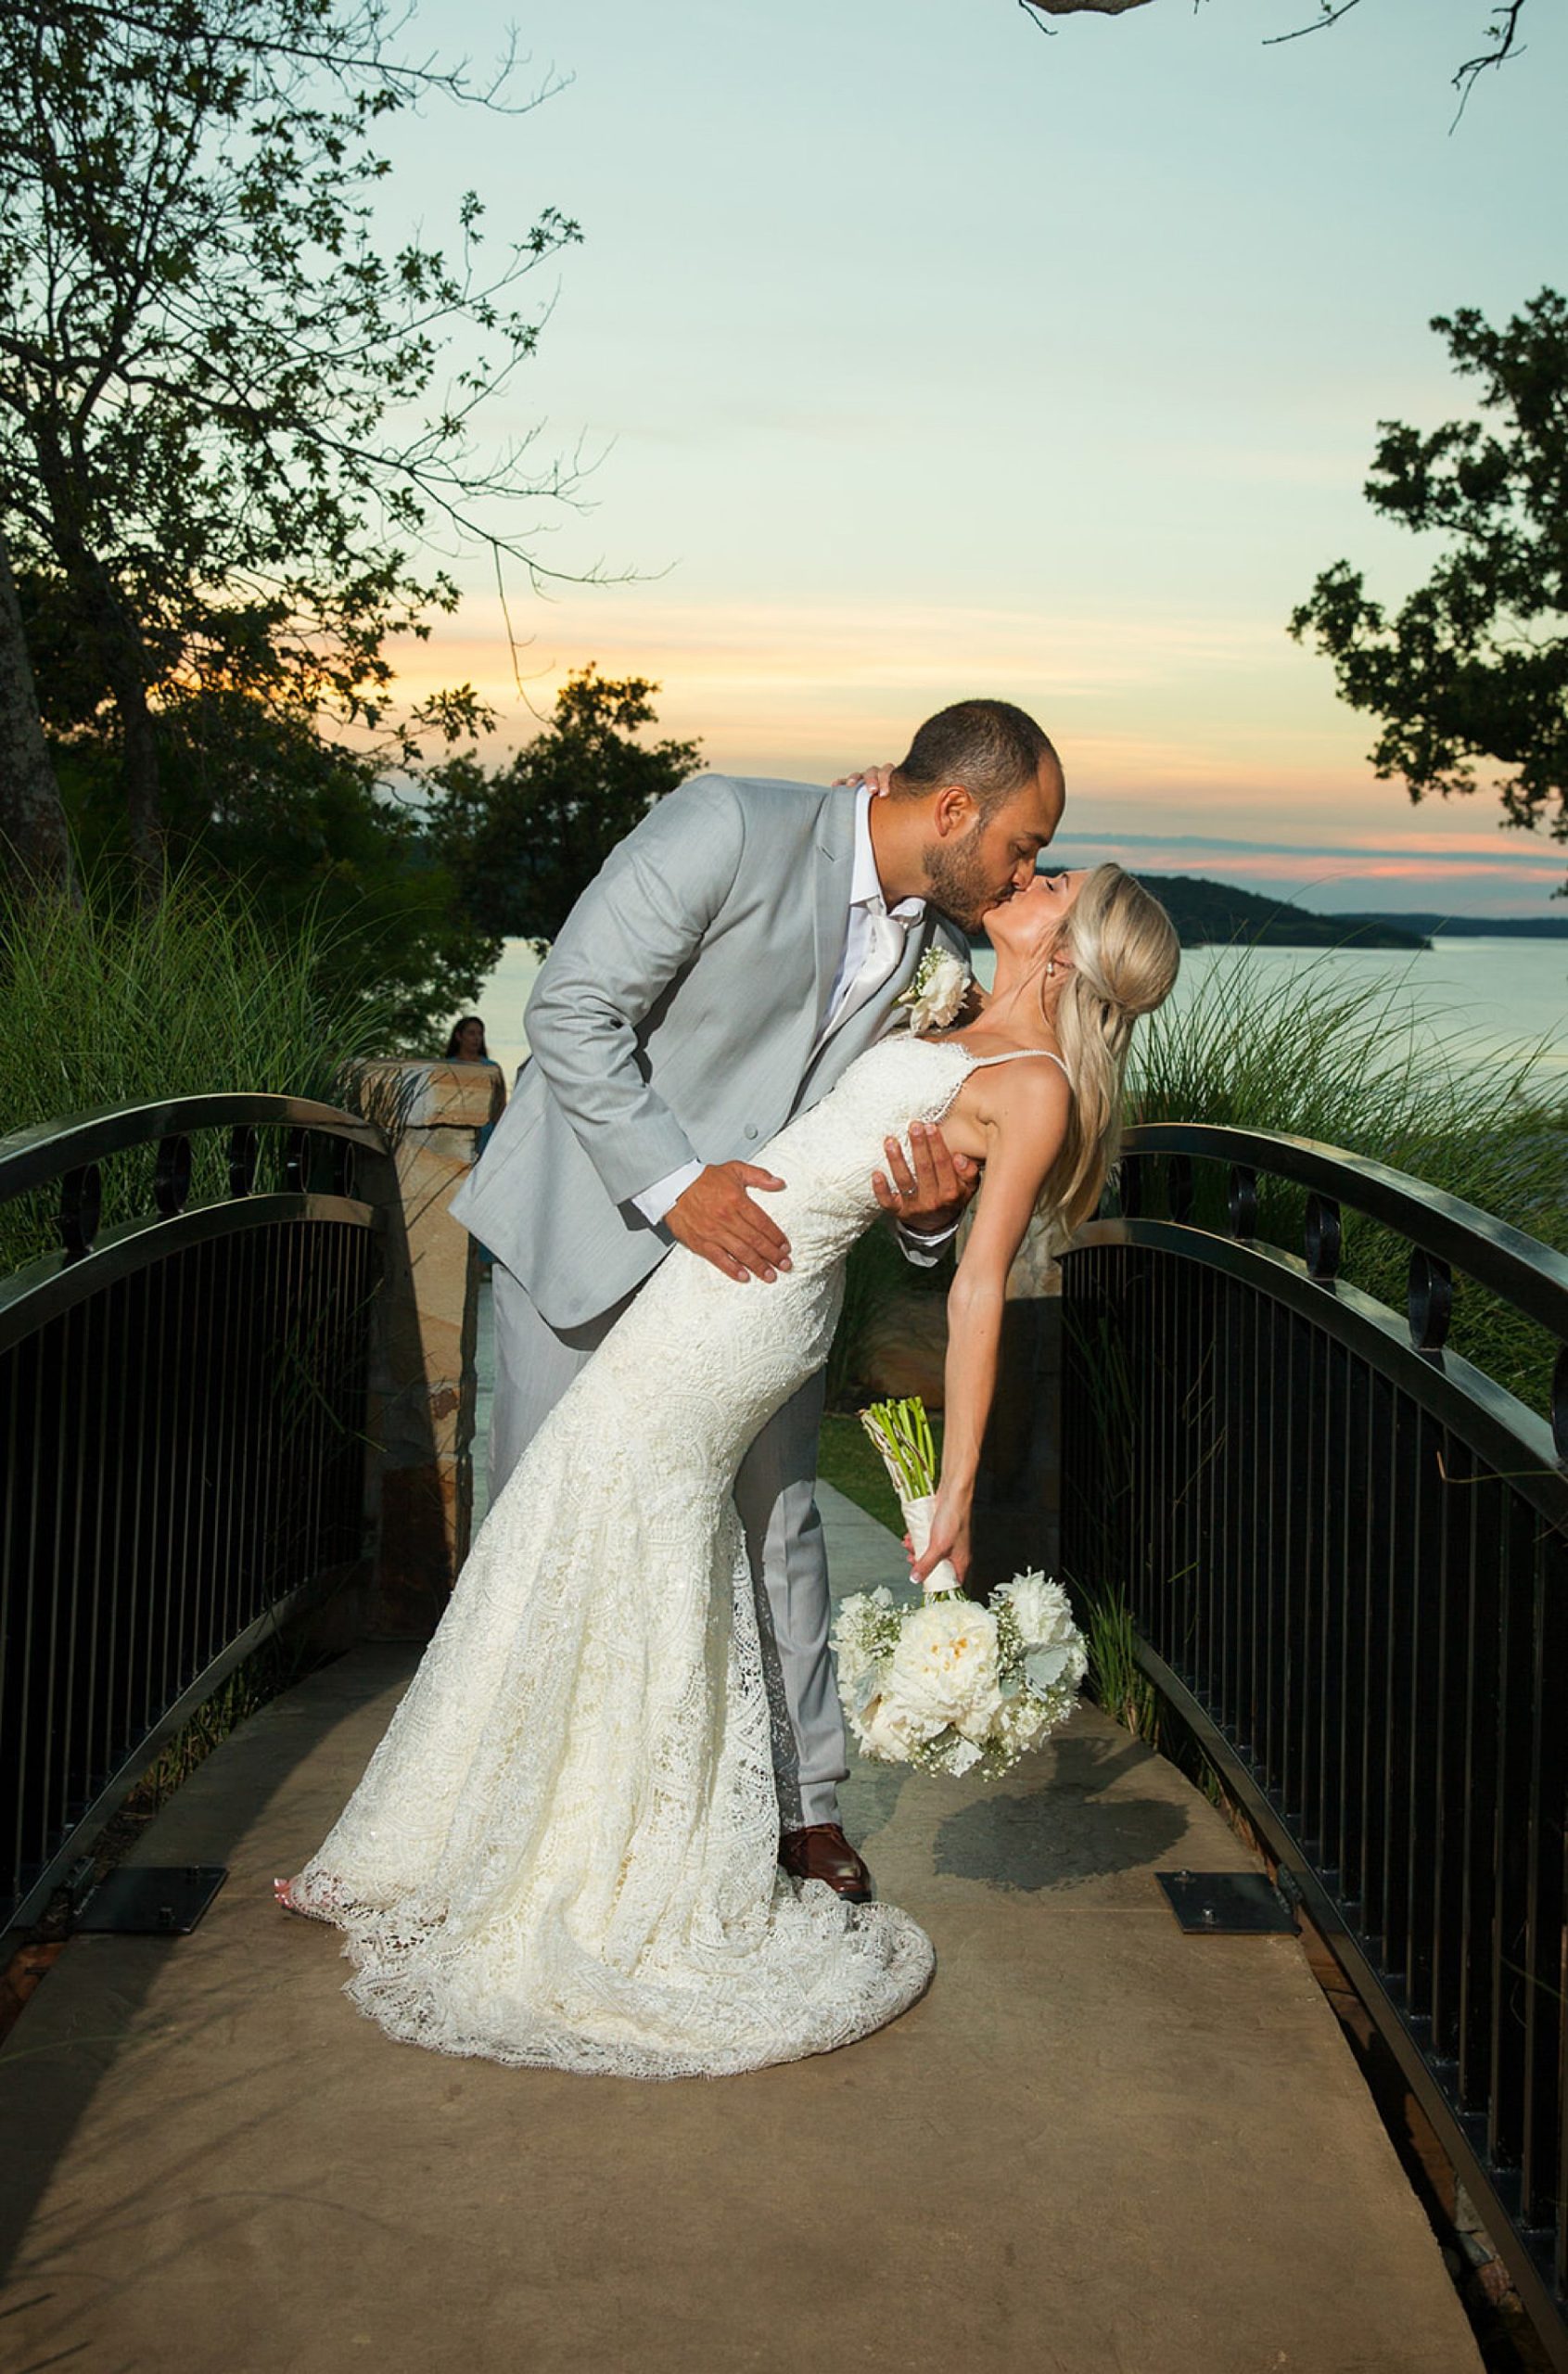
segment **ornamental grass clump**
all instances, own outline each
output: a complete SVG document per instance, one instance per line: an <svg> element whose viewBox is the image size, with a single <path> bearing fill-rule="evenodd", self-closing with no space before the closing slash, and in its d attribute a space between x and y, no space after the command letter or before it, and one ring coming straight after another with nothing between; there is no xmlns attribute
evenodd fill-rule
<svg viewBox="0 0 1568 2374"><path fill-rule="evenodd" d="M1335 951L1283 971L1241 944L1220 952L1195 992L1149 1016L1136 1043L1127 1095L1128 1122L1192 1121L1307 1137L1382 1161L1503 1219L1561 1250L1568 1250L1568 1134L1560 1090L1543 1063L1547 1042L1496 1045L1478 1061L1460 1011L1413 1012L1404 969L1370 978L1348 968ZM1556 1347L1540 1327L1470 1281L1457 1280L1450 1346L1544 1415ZM1341 1276L1398 1311L1404 1309L1409 1244L1345 1205ZM1259 1175L1259 1239L1301 1250L1306 1192ZM1225 1166L1197 1164L1195 1219L1224 1230Z"/></svg>
<svg viewBox="0 0 1568 2374"><path fill-rule="evenodd" d="M356 989L340 943L308 915L285 932L264 923L254 901L233 887L220 895L189 876L175 876L151 906L114 897L104 881L89 884L80 901L0 886L0 1134L93 1109L224 1091L291 1094L341 1105L355 1097L355 1073L365 1059L395 1044L389 1004ZM57 1248L50 1197L37 1194L0 1204L0 1268L9 1269ZM104 1172L105 1226L148 1206L150 1183L112 1161ZM193 1202L224 1192L222 1146L197 1140Z"/></svg>

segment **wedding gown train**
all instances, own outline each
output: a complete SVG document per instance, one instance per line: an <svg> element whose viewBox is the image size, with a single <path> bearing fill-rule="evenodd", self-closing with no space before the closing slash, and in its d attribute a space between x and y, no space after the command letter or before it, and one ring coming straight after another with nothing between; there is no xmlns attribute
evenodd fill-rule
<svg viewBox="0 0 1568 2374"><path fill-rule="evenodd" d="M825 1359L841 1301L845 1256L877 1211L870 1182L886 1138L943 1114L978 1058L953 1043L899 1034L877 1043L757 1156L788 1183L767 1206L791 1242L792 1268L771 1284L738 1285L680 1246L669 1256L552 1412L489 1514L418 1669L341 1818L290 1889L296 1907L339 1926L355 1972L344 1991L391 2036L452 2054L646 2078L731 2074L826 2050L866 2034L906 2010L929 1982L934 1950L917 1923L891 1905L849 1905L817 1882L798 1888L777 1869L778 1816L752 1580L731 1487L743 1455L764 1423Z"/></svg>

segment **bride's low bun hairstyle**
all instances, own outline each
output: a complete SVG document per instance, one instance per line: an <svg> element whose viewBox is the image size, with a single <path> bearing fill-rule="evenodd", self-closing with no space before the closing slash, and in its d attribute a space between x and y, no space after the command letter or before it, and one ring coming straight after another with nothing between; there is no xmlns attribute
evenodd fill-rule
<svg viewBox="0 0 1568 2374"><path fill-rule="evenodd" d="M1074 1092L1066 1140L1041 1193L1041 1211L1051 1216L1052 1239L1060 1245L1097 1209L1107 1174L1116 1157L1120 1139L1124 1076L1135 1022L1162 1004L1177 979L1180 941L1165 908L1118 864L1104 863L1089 872L1047 954L1070 959L1054 1010L1054 1025Z"/></svg>

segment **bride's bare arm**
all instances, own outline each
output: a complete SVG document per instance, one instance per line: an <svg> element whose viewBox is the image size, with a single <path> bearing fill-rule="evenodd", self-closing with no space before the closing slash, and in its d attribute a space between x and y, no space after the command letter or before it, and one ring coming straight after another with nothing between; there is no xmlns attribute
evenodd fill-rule
<svg viewBox="0 0 1568 2374"><path fill-rule="evenodd" d="M981 1448L994 1393L1007 1277L1036 1207L1041 1187L1063 1142L1070 1106L1070 1090L1059 1066L1021 1062L995 1068L987 1079L989 1111L985 1116L988 1143L984 1191L948 1297L949 1340L946 1364L943 1452L933 1531L927 1551L911 1571L919 1581L942 1556L949 1557L962 1578L970 1559L970 1513Z"/></svg>

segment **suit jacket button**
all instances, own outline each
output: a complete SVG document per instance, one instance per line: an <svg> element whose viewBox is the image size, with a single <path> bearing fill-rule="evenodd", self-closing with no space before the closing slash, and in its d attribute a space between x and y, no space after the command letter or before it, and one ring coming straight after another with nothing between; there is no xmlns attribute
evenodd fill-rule
<svg viewBox="0 0 1568 2374"><path fill-rule="evenodd" d="M745 1128L745 1134L747 1140L755 1141L759 1134L758 1125L748 1123Z"/></svg>

